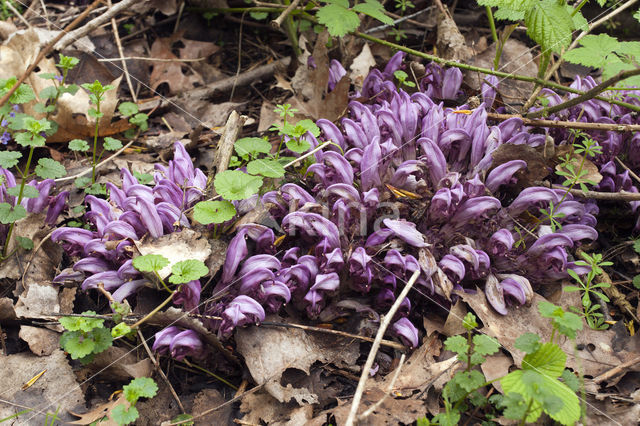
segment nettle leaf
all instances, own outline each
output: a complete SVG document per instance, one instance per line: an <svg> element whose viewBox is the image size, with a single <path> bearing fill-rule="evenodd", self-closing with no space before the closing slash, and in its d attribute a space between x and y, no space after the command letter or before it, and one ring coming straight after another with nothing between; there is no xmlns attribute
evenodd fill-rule
<svg viewBox="0 0 640 426"><path fill-rule="evenodd" d="M525 12L533 7L537 0L477 0L477 3L482 6L497 7L499 8L494 14L494 18L500 20L505 20L516 21L524 19Z"/></svg>
<svg viewBox="0 0 640 426"><path fill-rule="evenodd" d="M467 392L477 389L483 384L484 384L486 380L484 376L480 371L476 370L469 371L462 371L455 374L458 376L458 385Z"/></svg>
<svg viewBox="0 0 640 426"><path fill-rule="evenodd" d="M74 139L70 141L69 140L68 148L73 151L80 152L85 152L89 150L90 148L89 144L84 140L78 139Z"/></svg>
<svg viewBox="0 0 640 426"><path fill-rule="evenodd" d="M64 332L60 339L60 344L63 349L70 354L72 359L77 359L82 358L92 353L95 347L95 342L91 339L84 337L80 331Z"/></svg>
<svg viewBox="0 0 640 426"><path fill-rule="evenodd" d="M133 379L128 385L123 386L123 393L126 399L133 405L135 405L138 399L142 397L147 398L151 398L155 396L158 390L158 386L153 379L146 377L141 377Z"/></svg>
<svg viewBox="0 0 640 426"><path fill-rule="evenodd" d="M139 417L139 413L136 407L132 406L127 409L124 404L119 404L111 410L111 416L115 422L119 425L125 425L133 423Z"/></svg>
<svg viewBox="0 0 640 426"><path fill-rule="evenodd" d="M31 101L35 99L35 94L32 88L28 85L23 83L17 89L10 97L8 101L14 104L23 104Z"/></svg>
<svg viewBox="0 0 640 426"><path fill-rule="evenodd" d="M18 236L16 236L16 240L22 249L27 250L32 250L34 247L34 243L32 239L24 237Z"/></svg>
<svg viewBox="0 0 640 426"><path fill-rule="evenodd" d="M117 139L109 137L105 137L104 139L103 146L105 150L112 151L116 151L121 148L123 146L121 141Z"/></svg>
<svg viewBox="0 0 640 426"><path fill-rule="evenodd" d="M22 156L21 152L13 151L0 151L0 167L7 169L13 167L18 164L19 160Z"/></svg>
<svg viewBox="0 0 640 426"><path fill-rule="evenodd" d="M528 354L535 352L540 348L540 338L537 334L531 333L525 333L517 338L515 342L515 347L519 349Z"/></svg>
<svg viewBox="0 0 640 426"><path fill-rule="evenodd" d="M525 13L525 23L527 26L527 34L545 50L550 50L558 52L563 48L569 45L571 41L573 25L573 21L571 16L564 7L555 0L541 0Z"/></svg>
<svg viewBox="0 0 640 426"><path fill-rule="evenodd" d="M217 224L225 222L232 219L236 214L236 210L233 204L228 201L203 201L196 204L194 208L193 217L196 221L204 225L207 225L213 223Z"/></svg>
<svg viewBox="0 0 640 426"><path fill-rule="evenodd" d="M18 205L14 207L9 204L10 203L0 203L0 224L8 224L13 223L27 216L27 211L22 205Z"/></svg>
<svg viewBox="0 0 640 426"><path fill-rule="evenodd" d="M23 195L22 193L23 198L38 198L40 195L39 191L34 187L30 185L25 185L23 191ZM20 192L20 186L16 186L7 189L7 193L12 196L18 197Z"/></svg>
<svg viewBox="0 0 640 426"><path fill-rule="evenodd" d="M392 18L384 14L384 8L381 3L375 0L365 0L365 2L356 4L351 10L362 13L380 21L385 24L389 25L393 25L394 22Z"/></svg>
<svg viewBox="0 0 640 426"><path fill-rule="evenodd" d="M125 117L131 116L139 112L139 108L138 108L137 104L136 104L132 102L123 102L118 105L118 111Z"/></svg>
<svg viewBox="0 0 640 426"><path fill-rule="evenodd" d="M209 273L209 269L202 261L194 259L190 259L175 263L172 267L172 274L169 278L169 283L178 284L187 283L191 281L197 280Z"/></svg>
<svg viewBox="0 0 640 426"><path fill-rule="evenodd" d="M42 158L38 160L38 164L35 168L36 175L44 179L55 179L63 177L66 175L66 170L62 164L50 158Z"/></svg>
<svg viewBox="0 0 640 426"><path fill-rule="evenodd" d="M268 154L271 150L272 146L268 141L262 138L252 137L248 137L246 138L242 138L236 141L234 145L234 149L239 156L244 158L253 157L260 153Z"/></svg>
<svg viewBox="0 0 640 426"><path fill-rule="evenodd" d="M555 378L559 377L564 370L566 361L566 355L559 346L553 343L547 342L548 343L541 344L535 352L527 354L522 361L522 368L526 370L534 370L540 374Z"/></svg>
<svg viewBox="0 0 640 426"><path fill-rule="evenodd" d="M162 255L150 254L146 254L148 255L139 256L133 259L133 265L138 271L143 272L155 272L159 271L168 265L169 265L169 260Z"/></svg>
<svg viewBox="0 0 640 426"><path fill-rule="evenodd" d="M296 153L301 154L309 150L311 146L309 142L304 139L300 138L301 139L291 139L286 142L286 145L288 149Z"/></svg>
<svg viewBox="0 0 640 426"><path fill-rule="evenodd" d="M611 56L615 56L615 52L619 47L619 43L617 39L605 34L587 35L579 41L581 46L565 52L564 59L570 62L580 64L588 67L601 68L606 64L608 60L611 60Z"/></svg>
<svg viewBox="0 0 640 426"><path fill-rule="evenodd" d="M490 355L495 353L499 350L501 345L493 338L484 334L478 334L473 337L474 348L474 352L478 353L482 355Z"/></svg>
<svg viewBox="0 0 640 426"><path fill-rule="evenodd" d="M227 200L241 200L246 199L257 193L262 185L262 178L260 177L250 175L237 170L227 170L220 173L216 174L214 181L214 186L217 193Z"/></svg>
<svg viewBox="0 0 640 426"><path fill-rule="evenodd" d="M281 163L276 160L266 159L259 159L251 161L247 165L247 173L254 175L261 175L266 177L275 178L279 178L284 176L285 170Z"/></svg>
<svg viewBox="0 0 640 426"><path fill-rule="evenodd" d="M347 9L348 5L348 1L339 1L333 0L327 5L322 7L317 11L316 16L320 24L325 25L331 36L336 37L341 37L357 29L360 24L360 20L356 12Z"/></svg>

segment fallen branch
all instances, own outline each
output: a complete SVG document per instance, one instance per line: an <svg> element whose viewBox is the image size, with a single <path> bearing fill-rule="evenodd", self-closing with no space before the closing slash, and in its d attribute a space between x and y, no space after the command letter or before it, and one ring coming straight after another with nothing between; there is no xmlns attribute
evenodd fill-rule
<svg viewBox="0 0 640 426"><path fill-rule="evenodd" d="M402 354L399 362L395 372L384 396L374 404L368 409L360 415L358 417L358 421L361 421L370 415L389 397L405 361L406 355Z"/></svg>
<svg viewBox="0 0 640 426"><path fill-rule="evenodd" d="M526 126L546 128L561 128L585 130L596 130L622 132L629 132L640 131L640 125L636 124L629 125L621 124L594 123L571 121L562 121L539 119L532 119L524 117L518 114L506 114L488 113L487 118L502 121L515 117L520 118Z"/></svg>
<svg viewBox="0 0 640 426"><path fill-rule="evenodd" d="M299 5L300 1L301 0L293 0L285 10L275 19L270 22L271 26L276 29L279 29L282 23L293 10L294 9Z"/></svg>
<svg viewBox="0 0 640 426"><path fill-rule="evenodd" d="M607 380L622 372L627 368L631 367L640 362L640 356L638 356L613 368L609 370L594 378L593 381L594 383L599 384L606 380Z"/></svg>
<svg viewBox="0 0 640 426"><path fill-rule="evenodd" d="M614 192L603 192L587 190L588 191L583 191L580 189L570 189L569 191L565 186L554 184L551 188L556 189L567 190L574 196L587 199L594 199L608 201L624 201L628 202L635 201L640 201L640 193L636 193L624 191Z"/></svg>
<svg viewBox="0 0 640 426"><path fill-rule="evenodd" d="M377 353L384 334L395 314L410 290L417 280L420 274L420 270L416 270L413 274L395 301L382 321L378 330L367 359L363 368L357 388L353 398L351 408L344 426L353 426L361 399L365 389L365 385Z"/></svg>

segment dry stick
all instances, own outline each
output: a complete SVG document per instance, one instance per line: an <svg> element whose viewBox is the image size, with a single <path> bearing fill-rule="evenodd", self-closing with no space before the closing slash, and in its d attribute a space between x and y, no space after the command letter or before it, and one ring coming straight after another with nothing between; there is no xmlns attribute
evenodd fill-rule
<svg viewBox="0 0 640 426"><path fill-rule="evenodd" d="M569 192L574 196L587 199L593 199L609 201L625 201L629 202L634 201L640 201L640 193L635 193L623 191L615 192L603 192L587 190L588 191L583 191L580 189L570 189ZM567 192L567 188L561 185L553 184L552 189L561 189Z"/></svg>
<svg viewBox="0 0 640 426"><path fill-rule="evenodd" d="M544 115L548 115L571 107L594 98L600 93L606 91L611 86L612 86L618 82L637 75L640 75L640 68L631 70L621 72L596 86L590 90L579 96L552 107L546 108L526 114L525 117L530 118L540 117Z"/></svg>
<svg viewBox="0 0 640 426"><path fill-rule="evenodd" d="M114 153L114 154L98 163L95 168L96 170L105 164L109 162L119 155L123 152L136 141L132 140L125 145L120 149ZM92 172L92 168L90 167L84 171L72 176L69 176L61 178L55 179L55 182L62 182L71 180L75 180L76 178L81 177Z"/></svg>
<svg viewBox="0 0 640 426"><path fill-rule="evenodd" d="M416 281L420 274L420 270L416 270L413 274L381 323L364 366L356 391L354 395L349 415L344 426L352 426L356 418L357 412L365 387L366 382L384 334L399 307Z"/></svg>
<svg viewBox="0 0 640 426"><path fill-rule="evenodd" d="M373 413L389 396L397 379L405 361L406 355L402 354L399 362L395 372L384 396L374 404L368 409L360 415L358 417L358 422L364 419Z"/></svg>
<svg viewBox="0 0 640 426"><path fill-rule="evenodd" d="M574 49L577 46L578 42L596 28L605 22L611 19L638 1L639 0L630 0L623 5L590 24L588 30L582 31L564 52ZM523 111L527 111L534 103L542 87L536 87L523 107ZM552 74L556 72L564 61L562 55L559 60L553 64L546 74L544 79L548 79Z"/></svg>
<svg viewBox="0 0 640 426"><path fill-rule="evenodd" d="M599 384L622 372L625 369L631 367L636 364L640 362L640 356L638 356L613 368L609 370L594 378L593 381L594 383Z"/></svg>
<svg viewBox="0 0 640 426"><path fill-rule="evenodd" d="M238 77L232 76L203 87L186 92L181 96L163 100L162 107L173 102L183 100L191 102L192 99L204 99L213 95L217 92L223 92L231 90L234 86L240 86L247 85L257 80L269 77L274 74L277 68L281 66L285 67L289 65L291 58L287 57L256 68L239 75Z"/></svg>
<svg viewBox="0 0 640 426"><path fill-rule="evenodd" d="M3 1L4 3L11 12L19 18L27 27L28 28L32 28L32 26L27 20L13 5L11 1ZM48 19L46 23L49 23Z"/></svg>
<svg viewBox="0 0 640 426"><path fill-rule="evenodd" d="M490 119L499 120L503 121L515 117L522 119L524 125L533 127L554 128L565 128L585 130L596 130L622 132L629 132L640 131L640 125L635 124L631 125L602 123L594 123L567 121L561 121L525 118L518 114L507 114L487 113L487 117Z"/></svg>
<svg viewBox="0 0 640 426"><path fill-rule="evenodd" d="M140 0L123 0L112 7L111 7L103 14L95 18L82 27L67 33L60 39L56 38L54 45L56 50L60 51L80 38L90 33L95 29L109 21L113 17L119 13L129 8L136 3L140 3ZM101 0L97 0L93 3L97 3Z"/></svg>
<svg viewBox="0 0 640 426"><path fill-rule="evenodd" d="M428 54L417 50L406 47L356 31L353 35L390 48L401 51L447 66L454 67L474 72L491 75L503 78L534 83L561 91L580 95L584 95L585 92L542 79L498 71L486 68L479 67L444 59L437 56ZM640 107L632 104L600 96L597 96L593 98L612 104L627 108L633 111L640 111Z"/></svg>
<svg viewBox="0 0 640 426"><path fill-rule="evenodd" d="M124 59L124 53L116 21L113 16L110 20L119 55ZM134 103L137 103L137 97L135 92L133 86L128 69L126 61L122 59L121 63L130 92ZM111 9L112 5L111 0L108 0L108 5Z"/></svg>
<svg viewBox="0 0 640 426"><path fill-rule="evenodd" d="M292 11L293 9L297 7L300 2L300 0L293 0L287 8L275 19L270 22L271 26L276 29L280 29L281 24Z"/></svg>
<svg viewBox="0 0 640 426"><path fill-rule="evenodd" d="M132 60L150 61L161 62L198 62L207 59L206 57L196 58L197 59L164 58L141 57L137 57L132 57L108 58L101 58L96 60L99 62L110 62Z"/></svg>
<svg viewBox="0 0 640 426"><path fill-rule="evenodd" d="M281 323L265 321L259 324L262 326L270 326L277 327L294 328L309 331L331 334L354 339L370 342L374 342L374 339L369 337L363 336L342 331L318 327L309 326L292 323ZM409 348L397 342L382 340L381 345L390 347L398 350L405 351Z"/></svg>
<svg viewBox="0 0 640 426"><path fill-rule="evenodd" d="M66 27L52 40L41 49L33 63L28 67L11 89L0 98L0 106L4 105L18 88L35 69L39 63L53 48L56 43L63 38L68 31L76 27L102 0L96 0L91 4L79 16Z"/></svg>
<svg viewBox="0 0 640 426"><path fill-rule="evenodd" d="M182 413L186 412L184 407L179 397L159 364L157 358L153 354L146 342L146 340L138 328L137 332L148 355L154 365L161 376L163 380L168 387L172 395L176 401Z"/></svg>
<svg viewBox="0 0 640 426"><path fill-rule="evenodd" d="M640 183L640 177L635 173L625 164L616 156L615 159L626 171L628 171L630 176Z"/></svg>

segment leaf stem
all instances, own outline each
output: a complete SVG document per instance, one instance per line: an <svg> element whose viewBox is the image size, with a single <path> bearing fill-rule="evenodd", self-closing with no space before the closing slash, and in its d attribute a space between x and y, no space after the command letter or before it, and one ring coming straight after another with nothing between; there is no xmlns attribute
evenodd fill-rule
<svg viewBox="0 0 640 426"><path fill-rule="evenodd" d="M96 94L96 121L94 133L93 149L92 168L92 184L96 183L96 166L97 162L96 159L97 143L99 130L100 116L100 106L101 94Z"/></svg>
<svg viewBox="0 0 640 426"><path fill-rule="evenodd" d="M498 43L499 40L497 35L494 17L493 16L492 10L490 6L485 6L486 10L487 17L488 19L492 37L494 43ZM497 66L494 68L497 69Z"/></svg>
<svg viewBox="0 0 640 426"><path fill-rule="evenodd" d="M25 167L23 174L22 172L23 177L21 183L19 194L16 202L15 207L19 206L21 202L23 197L24 187L26 183L35 147L36 146L32 145L30 147L29 153ZM2 260L8 259L7 252L15 225L15 220L9 226L4 246L2 252Z"/></svg>
<svg viewBox="0 0 640 426"><path fill-rule="evenodd" d="M164 301L153 310L150 312L144 317L129 327L132 329L135 329L155 315L157 313L172 300L174 295L177 291L173 291Z"/></svg>

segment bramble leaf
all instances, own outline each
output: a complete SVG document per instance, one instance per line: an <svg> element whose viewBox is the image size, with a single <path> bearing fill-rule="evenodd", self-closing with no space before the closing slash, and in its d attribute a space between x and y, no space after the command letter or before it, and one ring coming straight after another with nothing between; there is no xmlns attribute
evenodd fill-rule
<svg viewBox="0 0 640 426"><path fill-rule="evenodd" d="M232 219L236 215L236 210L233 204L228 201L203 201L196 204L194 208L193 217L196 221L204 225L207 225L213 223L222 223Z"/></svg>
<svg viewBox="0 0 640 426"><path fill-rule="evenodd" d="M0 151L0 167L8 169L18 164L19 160L22 156L21 152L15 151Z"/></svg>
<svg viewBox="0 0 640 426"><path fill-rule="evenodd" d="M389 25L393 25L394 22L392 18L384 14L384 8L380 2L373 0L365 0L365 2L357 4L351 9L356 12L362 13L380 21L385 24Z"/></svg>
<svg viewBox="0 0 640 426"><path fill-rule="evenodd" d="M598 35L588 35L580 40L581 47L575 48L565 53L564 57L567 61L590 67L601 68L614 56L616 61L618 59L614 52L619 48L620 44L617 39L603 33Z"/></svg>
<svg viewBox="0 0 640 426"><path fill-rule="evenodd" d="M317 11L316 16L319 23L325 25L330 35L334 37L341 37L357 29L360 24L360 20L356 12L347 9L348 5L348 1L340 1L332 0L328 4L322 7Z"/></svg>
<svg viewBox="0 0 640 426"><path fill-rule="evenodd" d="M38 160L38 164L35 168L36 175L44 179L55 179L63 177L66 175L66 170L62 164L50 158L42 158Z"/></svg>
<svg viewBox="0 0 640 426"><path fill-rule="evenodd" d="M262 185L262 177L252 176L237 170L227 170L220 173L216 174L214 181L214 186L217 193L227 200L241 200L246 199L257 193Z"/></svg>
<svg viewBox="0 0 640 426"><path fill-rule="evenodd" d="M169 260L162 255L150 254L146 254L148 255L139 256L133 259L133 265L138 271L143 272L150 272L159 271L168 265L169 265Z"/></svg>
<svg viewBox="0 0 640 426"><path fill-rule="evenodd" d="M564 7L555 0L541 0L525 13L525 22L527 26L527 34L545 50L550 50L558 52L563 48L569 45L571 40L573 25L573 21L571 16Z"/></svg>
<svg viewBox="0 0 640 426"><path fill-rule="evenodd" d="M566 359L566 355L559 346L553 343L547 342L548 343L541 344L535 352L527 354L522 361L522 368L526 370L534 370L539 373L554 378L556 378L560 376L564 370Z"/></svg>
<svg viewBox="0 0 640 426"><path fill-rule="evenodd" d="M279 178L284 176L285 172L284 168L277 160L265 159L259 159L251 161L247 165L247 172L252 175L261 175L266 177L275 178Z"/></svg>
<svg viewBox="0 0 640 426"><path fill-rule="evenodd" d="M190 259L175 263L172 267L172 274L169 278L169 281L174 284L178 284L187 283L191 281L196 280L208 274L209 270L207 266L202 261L194 259Z"/></svg>

